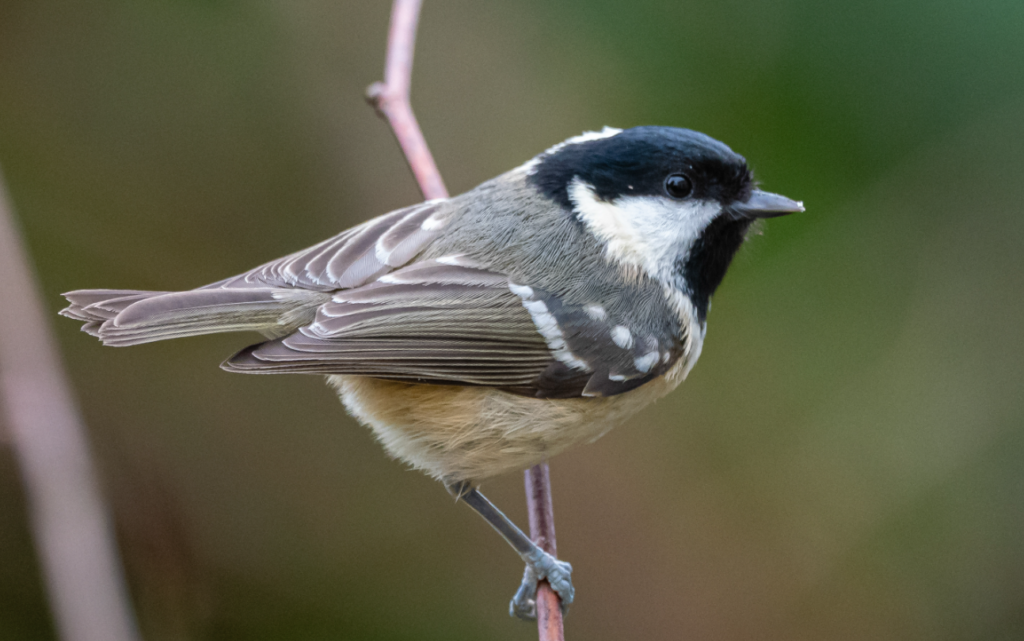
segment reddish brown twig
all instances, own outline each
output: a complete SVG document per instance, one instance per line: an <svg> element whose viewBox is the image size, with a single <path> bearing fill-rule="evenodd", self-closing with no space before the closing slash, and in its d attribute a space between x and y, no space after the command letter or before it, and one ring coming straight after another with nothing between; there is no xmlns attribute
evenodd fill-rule
<svg viewBox="0 0 1024 641"><path fill-rule="evenodd" d="M448 193L412 110L409 98L414 47L421 0L395 0L391 14L384 82L375 83L366 90L367 99L380 115L388 121L423 194L426 199L447 197ZM556 544L548 465L544 463L525 471L525 478L531 537L542 549L556 556ZM539 641L563 641L563 624L559 598L546 581L540 584L536 598Z"/></svg>
<svg viewBox="0 0 1024 641"><path fill-rule="evenodd" d="M548 463L542 463L525 471L525 483L529 518L530 536L543 550L556 557L557 553L549 471ZM563 623L559 597L551 588L546 580L539 584L536 600L536 608L539 637L541 641L563 641Z"/></svg>
<svg viewBox="0 0 1024 641"><path fill-rule="evenodd" d="M3 183L0 175L0 318L0 408L5 412L9 435L20 469L29 508L29 516L59 637L64 641L133 641L139 637L126 593L120 562L107 511L98 490L82 420L79 414L50 331L48 317L38 295L27 256L20 243Z"/></svg>
<svg viewBox="0 0 1024 641"><path fill-rule="evenodd" d="M413 56L421 0L395 0L392 10L384 78L384 82L375 83L368 88L366 94L368 101L389 124L426 199L445 198L448 193L412 110L409 98L410 93Z"/></svg>

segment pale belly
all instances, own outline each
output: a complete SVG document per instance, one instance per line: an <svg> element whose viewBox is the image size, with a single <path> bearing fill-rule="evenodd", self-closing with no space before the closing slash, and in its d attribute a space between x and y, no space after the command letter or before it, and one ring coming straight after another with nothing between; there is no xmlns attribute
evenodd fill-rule
<svg viewBox="0 0 1024 641"><path fill-rule="evenodd" d="M606 398L535 399L483 387L412 384L355 376L334 375L327 377L351 414L370 428L389 454L444 482L477 481L507 472L525 469L545 460L578 443L593 441L649 404L674 389L684 378L686 371L681 360L667 375L624 394Z"/></svg>

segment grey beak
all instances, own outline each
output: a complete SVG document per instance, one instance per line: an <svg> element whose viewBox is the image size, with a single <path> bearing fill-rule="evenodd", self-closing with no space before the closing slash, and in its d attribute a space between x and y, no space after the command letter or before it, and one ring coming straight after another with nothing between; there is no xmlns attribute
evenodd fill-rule
<svg viewBox="0 0 1024 641"><path fill-rule="evenodd" d="M737 216L749 218L767 218L805 211L803 203L792 200L783 196L755 189L747 200L743 202L734 203L729 207Z"/></svg>

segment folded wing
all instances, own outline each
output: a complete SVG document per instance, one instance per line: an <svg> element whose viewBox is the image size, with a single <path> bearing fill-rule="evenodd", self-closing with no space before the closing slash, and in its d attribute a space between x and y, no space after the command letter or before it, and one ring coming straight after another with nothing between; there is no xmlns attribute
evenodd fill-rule
<svg viewBox="0 0 1024 641"><path fill-rule="evenodd" d="M330 302L319 307L314 322L285 337L247 348L222 365L229 371L253 373L301 373L366 375L406 381L512 387L531 385L553 361L551 354L520 299L509 291L507 276L473 267L426 260L388 275L363 287L336 292Z"/></svg>
<svg viewBox="0 0 1024 641"><path fill-rule="evenodd" d="M523 288L509 283L508 277L456 257L420 262L386 275L363 287L334 293L331 300L319 308L314 322L285 337L249 347L222 364L229 371L247 373L303 373L360 375L408 382L488 386L542 398L614 395L638 387L663 371L668 358L637 370L633 352L614 344L608 319L594 319L546 295L546 318L540 318L533 303L541 293L531 290L531 298L523 299Z"/></svg>

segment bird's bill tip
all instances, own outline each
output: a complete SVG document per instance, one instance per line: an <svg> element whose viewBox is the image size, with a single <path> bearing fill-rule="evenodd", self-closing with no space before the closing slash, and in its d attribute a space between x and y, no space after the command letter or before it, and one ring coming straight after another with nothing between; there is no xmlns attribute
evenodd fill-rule
<svg viewBox="0 0 1024 641"><path fill-rule="evenodd" d="M732 205L731 209L740 216L750 218L764 218L775 217L795 213L805 212L803 201L795 201L784 196L755 189L747 200Z"/></svg>

